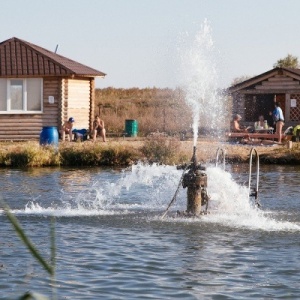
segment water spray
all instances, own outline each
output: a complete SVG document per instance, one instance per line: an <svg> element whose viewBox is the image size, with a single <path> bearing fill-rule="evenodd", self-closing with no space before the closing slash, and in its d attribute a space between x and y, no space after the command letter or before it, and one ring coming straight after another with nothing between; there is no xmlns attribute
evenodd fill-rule
<svg viewBox="0 0 300 300"><path fill-rule="evenodd" d="M192 110L193 146L193 154L190 163L176 167L184 170L174 196L162 217L164 217L172 204L175 200L180 186L187 189L187 206L186 211L176 213L180 216L197 216L207 213L208 207L209 197L207 193L207 179L206 168L200 165L197 160L197 146L198 133L201 119L201 127L210 129L214 134L220 133L220 129L224 124L224 108L222 95L219 94L217 86L218 73L216 68L217 64L214 58L214 45L211 34L211 28L206 19L204 23L191 44L189 43L180 48L182 72L180 72L181 77L184 81L182 85L185 92L185 100ZM218 149L216 160L216 167L220 159L223 158L223 167L225 171L225 151L222 149ZM251 194L257 199L257 187L255 193Z"/></svg>

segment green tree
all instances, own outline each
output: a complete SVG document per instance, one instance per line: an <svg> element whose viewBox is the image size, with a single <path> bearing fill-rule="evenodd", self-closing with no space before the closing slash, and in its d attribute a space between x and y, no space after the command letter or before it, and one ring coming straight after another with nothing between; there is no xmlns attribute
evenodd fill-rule
<svg viewBox="0 0 300 300"><path fill-rule="evenodd" d="M282 67L288 68L292 68L296 69L299 68L298 57L294 56L290 54L288 54L285 58L279 59L273 66L273 68Z"/></svg>

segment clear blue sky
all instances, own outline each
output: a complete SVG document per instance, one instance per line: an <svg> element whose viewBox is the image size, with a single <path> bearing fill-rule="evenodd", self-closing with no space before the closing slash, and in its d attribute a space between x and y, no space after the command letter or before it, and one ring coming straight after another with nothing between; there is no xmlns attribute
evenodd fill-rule
<svg viewBox="0 0 300 300"><path fill-rule="evenodd" d="M234 78L246 75L253 76L269 70L278 59L284 58L288 53L300 57L299 17L300 7L300 0L155 0L1 0L0 23L0 42L13 37L17 37L53 51L58 43L58 53L62 55L106 73L106 79L96 80L96 87L101 88L110 86L118 88L177 87L178 66L175 58L179 38L184 32L193 37L198 31L206 18L212 29L212 38L218 54L218 71L220 75L219 87L224 87L230 84Z"/></svg>

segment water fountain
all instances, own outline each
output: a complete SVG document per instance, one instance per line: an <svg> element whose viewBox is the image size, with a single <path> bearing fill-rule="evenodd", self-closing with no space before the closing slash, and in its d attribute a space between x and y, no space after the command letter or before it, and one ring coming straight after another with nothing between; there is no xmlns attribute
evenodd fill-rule
<svg viewBox="0 0 300 300"><path fill-rule="evenodd" d="M184 81L182 85L186 95L186 101L192 110L193 116L192 128L193 130L193 155L190 163L186 165L177 167L185 170L179 183L182 183L182 187L187 189L187 209L183 212L177 212L177 216L199 216L207 213L209 198L207 191L207 176L205 172L205 167L197 163L197 143L199 127L201 117L201 126L208 128L212 131L217 132L218 128L218 119L220 122L221 110L222 110L221 99L217 92L217 73L214 58L213 60L214 44L211 35L211 28L206 20L200 31L196 35L192 44L183 45L180 49L181 67ZM176 192L173 198L163 216L164 217L173 201L176 199ZM202 209L203 205L206 208Z"/></svg>
<svg viewBox="0 0 300 300"><path fill-rule="evenodd" d="M192 155L191 163L188 167L188 172L184 173L182 184L183 188L187 188L187 207L186 212L183 213L184 216L198 216L203 213L207 213L209 197L206 190L207 186L207 174L203 171L205 171L205 167L200 164L198 164L196 156L196 148L194 145L193 157ZM206 206L204 210L202 210L202 206ZM178 215L182 215L182 213L178 212Z"/></svg>
<svg viewBox="0 0 300 300"><path fill-rule="evenodd" d="M197 149L198 133L200 125L208 130L211 134L218 134L220 129L225 122L223 118L225 115L222 95L218 91L217 84L218 80L215 56L214 43L211 36L211 28L206 20L200 30L196 35L191 45L189 44L180 48L181 66L184 81L182 85L186 96L186 101L192 110L193 116L192 124L193 134L193 155L190 163L183 166L177 167L184 170L177 189L171 202L162 217L165 216L169 208L175 200L179 188L182 183L182 188L187 188L187 209L183 212L177 212L177 216L190 216L197 217L203 214L207 214L209 199L207 192L207 175L205 172L205 167L197 163ZM220 152L223 158L223 166L225 170L225 151L219 148L216 155L216 166L219 159ZM249 190L250 196L254 196L257 205L258 182L255 192L250 193L250 184L251 170L250 168L249 181ZM251 151L251 160L250 165L252 165L252 153L255 151ZM257 160L259 160L257 151L255 149ZM259 176L259 171L257 168L257 173Z"/></svg>

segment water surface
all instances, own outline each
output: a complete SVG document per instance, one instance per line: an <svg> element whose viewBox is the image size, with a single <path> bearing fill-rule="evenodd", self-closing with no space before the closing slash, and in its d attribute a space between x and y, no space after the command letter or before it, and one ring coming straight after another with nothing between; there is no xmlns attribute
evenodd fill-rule
<svg viewBox="0 0 300 300"><path fill-rule="evenodd" d="M124 170L112 170L95 168L71 169L0 170L1 196L9 205L32 240L45 258L50 256L49 228L51 216L56 216L57 267L56 274L58 299L258 299L298 299L300 292L300 279L299 262L300 239L299 194L300 168L288 166L261 166L259 198L263 208L257 209L248 195L248 165L226 165L226 172L213 166L207 166L208 182L208 192L211 197L209 214L198 219L184 219L174 218L177 209L184 210L186 205L186 190L181 189L176 201L166 218L161 221L161 216L172 198L182 173L172 166L138 165ZM1 231L0 236L0 299L16 299L28 290L33 290L50 296L52 292L50 278L31 256L16 235L4 214L0 212Z"/></svg>

